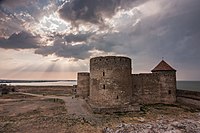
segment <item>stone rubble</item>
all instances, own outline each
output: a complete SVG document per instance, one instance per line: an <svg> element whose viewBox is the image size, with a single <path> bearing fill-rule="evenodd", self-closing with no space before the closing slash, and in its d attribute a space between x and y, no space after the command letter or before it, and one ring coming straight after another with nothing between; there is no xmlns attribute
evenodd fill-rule
<svg viewBox="0 0 200 133"><path fill-rule="evenodd" d="M118 127L112 128L106 127L103 129L103 133L200 133L200 121L196 121L187 119L183 120L177 121L162 120L158 120L155 122L149 122L145 124L141 123L142 124L128 124L122 123L117 126Z"/></svg>

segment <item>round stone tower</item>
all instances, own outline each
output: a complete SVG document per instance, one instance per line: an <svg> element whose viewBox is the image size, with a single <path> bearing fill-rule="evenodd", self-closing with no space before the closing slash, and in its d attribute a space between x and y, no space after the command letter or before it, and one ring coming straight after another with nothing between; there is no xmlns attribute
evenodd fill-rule
<svg viewBox="0 0 200 133"><path fill-rule="evenodd" d="M97 57L90 59L90 102L94 105L103 108L121 107L130 103L131 102L132 92L131 68L131 59L126 57L116 56L107 56L103 57Z"/></svg>

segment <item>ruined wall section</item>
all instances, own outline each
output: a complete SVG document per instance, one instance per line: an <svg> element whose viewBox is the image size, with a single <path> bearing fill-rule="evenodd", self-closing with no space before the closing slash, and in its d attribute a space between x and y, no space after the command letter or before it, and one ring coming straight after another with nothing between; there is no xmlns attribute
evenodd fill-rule
<svg viewBox="0 0 200 133"><path fill-rule="evenodd" d="M131 68L131 59L126 57L112 56L107 56L105 57L100 57L92 58L90 61L90 101L91 103L100 107L108 107L123 106L130 103L130 102L132 98L132 89Z"/></svg>
<svg viewBox="0 0 200 133"><path fill-rule="evenodd" d="M89 89L90 85L89 87L90 83L90 73L86 72L81 72L77 74L77 95L83 97L83 98L87 98L89 95Z"/></svg>

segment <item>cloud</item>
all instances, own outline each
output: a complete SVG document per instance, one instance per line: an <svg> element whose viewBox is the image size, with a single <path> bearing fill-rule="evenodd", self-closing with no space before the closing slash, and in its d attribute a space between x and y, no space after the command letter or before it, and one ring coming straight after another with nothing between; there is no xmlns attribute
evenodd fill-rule
<svg viewBox="0 0 200 133"><path fill-rule="evenodd" d="M63 39L62 35L58 36L57 37L54 41L53 45L48 46L44 46L40 48L38 48L35 52L36 54L40 54L44 56L52 55L53 54L59 57L70 58L72 58L76 60L82 59L83 60L93 56L93 53L91 51L97 50L106 53L112 52L116 54L123 54L125 55L130 53L133 52L128 46L132 44L132 39L128 38L126 33L108 33L100 35L98 35L95 33L87 33L83 34L81 33L79 34L70 34L66 36ZM90 37L92 36L96 36L94 38ZM126 52L129 50L131 52Z"/></svg>
<svg viewBox="0 0 200 133"><path fill-rule="evenodd" d="M23 23L14 15L14 13L9 10L5 8L0 5L0 17L1 15L0 24L0 36L2 36L2 34L6 36L6 35L10 35L15 32L18 32L20 28L21 30L22 28L19 23Z"/></svg>
<svg viewBox="0 0 200 133"><path fill-rule="evenodd" d="M193 71L193 75L200 75L199 73L194 71L199 69L200 65L199 58L200 60L200 29L200 13L200 4L199 0L175 0L171 1L165 0L95 0L71 0L70 2L62 1L41 1L39 0L34 4L29 5L29 1L22 3L23 0L13 1L15 0L2 0L0 4L0 47L7 49L24 49L35 48L35 54L39 54L45 56L52 55L52 54L58 57L70 58L76 60L83 60L85 61L96 54L101 55L107 54L120 55L125 55L135 59L134 69L141 71L150 70L163 57L172 64L174 64L179 71L185 70L184 73ZM29 31L34 34L40 34L41 37L32 35L28 32L19 32L21 31ZM44 44L40 47L40 40L41 38ZM106 26L106 28L102 28L99 26ZM75 25L80 25L77 27L72 27ZM57 63L61 61L53 60Z"/></svg>
<svg viewBox="0 0 200 133"><path fill-rule="evenodd" d="M151 56L154 57L163 56L167 57L175 62L178 62L186 64L191 64L191 60L195 60L199 58L200 58L200 54L196 54L200 51L200 45L197 44L200 40L200 24L199 26L200 20L198 19L200 16L199 11L200 13L199 5L200 7L200 2L197 0L193 0L189 2L189 1L185 0L183 1L177 0L169 3L165 6L162 5L166 4L166 1L164 1L160 2L160 5L164 7L163 8L162 12L153 16L145 18L141 24L140 29L140 31L144 40L143 44L144 43L150 45L149 49L149 53L151 53ZM192 62L199 66L200 62L199 65L196 61ZM148 37L147 35L146 38L144 33L148 33Z"/></svg>
<svg viewBox="0 0 200 133"><path fill-rule="evenodd" d="M40 32L40 34L43 32L45 32L45 29L42 29L41 26L41 20L44 18L49 18L49 16L55 13L59 5L56 5L56 1L50 0L51 1L35 0L1 0L0 3L0 36L2 36L7 37L16 32L25 31L29 31L32 33L36 33Z"/></svg>
<svg viewBox="0 0 200 133"><path fill-rule="evenodd" d="M151 61L152 60L160 60L163 56L175 61L182 62L186 57L188 62L192 56L198 57L199 50L191 48L189 47L198 47L197 43L199 39L199 27L198 23L200 23L197 16L199 16L197 6L199 2L194 0L193 3L185 1L179 5L179 0L174 1L167 4L165 0L158 1L152 0L145 3L144 0L142 5L137 7L137 10L131 14L125 14L116 20L121 23L117 23L116 27L113 27L119 32L114 32L110 31L101 33L96 32L76 33L71 33L65 36L63 35L59 36L64 39L60 42L54 38L57 36L55 35L51 38L55 40L52 46L45 46L38 48L34 53L39 54L46 56L51 54L55 54L56 56L61 57L79 59L84 59L88 58L92 55L90 51L94 50L102 51L107 53L111 52L114 54L121 54L139 58L147 58ZM80 1L74 0L69 3L65 3L59 12L66 6L68 5L71 12L73 8L73 10L78 12L85 6L89 8L91 14L85 13L86 17L81 17L80 15L75 17L74 21L79 20L86 22L87 21L92 23L94 22L90 20L92 16L99 22L100 22L98 16L94 16L92 15L97 15L96 13L100 12L100 17L111 16L115 13L122 4L124 8L128 5L126 4L123 5L123 1L112 1L110 5L112 5L111 8L107 9L108 7L102 5L107 5L109 1L101 1L103 3L99 3L100 1L95 0L91 3L86 0ZM182 53L189 49L190 57ZM153 8L153 13L149 13L146 9L151 10L149 9ZM189 7L188 11L183 9ZM93 7L90 4L94 4ZM178 57L177 54L181 54ZM63 12L66 13L71 13L69 12ZM188 42L192 42L191 44Z"/></svg>
<svg viewBox="0 0 200 133"><path fill-rule="evenodd" d="M136 0L71 0L70 2L66 2L61 8L59 11L60 17L68 21L75 25L79 23L86 23L88 22L93 24L97 24L101 25L104 24L104 18L111 18L118 10L123 9L130 7L134 4L144 3L144 0L140 1L140 2Z"/></svg>
<svg viewBox="0 0 200 133"><path fill-rule="evenodd" d="M57 56L58 57L72 58L72 59L76 60L81 59L85 59L90 57L91 55L91 53L89 52L92 48L92 47L86 44L80 44L76 45L68 44L66 45L64 40L59 38L55 40L53 45L51 46L44 46L35 50L35 54L39 54L45 56L51 55L53 54Z"/></svg>
<svg viewBox="0 0 200 133"><path fill-rule="evenodd" d="M140 69L143 65L144 70L153 67L163 56L166 60L170 60L174 64L180 63L186 66L193 64L195 68L199 67L200 65L197 61L200 57L200 44L199 46L200 38L200 24L199 26L200 20L200 13L200 2L197 0L192 0L192 2L186 1L175 0L175 1L168 2L164 0L158 1L152 0L145 3L141 6L136 7L139 13L136 17L132 16L124 17L125 15L118 19L122 22L126 22L126 26L122 23L116 25L118 32L108 32L101 35L97 34L93 35L94 39L90 42L88 42L89 49L85 49L84 53L88 53L93 49L106 52L108 53L111 52L114 54L121 54L129 56L135 58L138 62L143 60L143 62L135 68ZM77 18L73 20L90 21L90 15L86 18ZM152 7L153 13L149 13L149 11ZM96 9L93 9L94 13L96 11ZM99 18L94 18L98 20Z"/></svg>
<svg viewBox="0 0 200 133"><path fill-rule="evenodd" d="M56 62L60 60L61 59L55 59L50 61L55 62Z"/></svg>
<svg viewBox="0 0 200 133"><path fill-rule="evenodd" d="M36 1L37 0L0 0L0 5L9 6L7 7L14 8L22 6L26 6Z"/></svg>
<svg viewBox="0 0 200 133"><path fill-rule="evenodd" d="M39 41L40 37L39 36L35 36L30 33L23 31L21 32L12 34L9 38L5 39L7 38L0 38L0 48L9 49L23 49L38 48L40 43Z"/></svg>
<svg viewBox="0 0 200 133"><path fill-rule="evenodd" d="M133 27L126 26L122 29L120 29L119 34L120 34L119 39L113 39L109 37L110 42L120 42L124 41L120 47L120 45L112 47L112 51L116 53L123 53L135 59L136 63L135 69L145 71L150 69L150 66L154 66L162 57L168 61L170 61L178 71L178 73L186 73L200 78L198 72L194 73L195 72L191 70L197 70L200 66L200 62L198 61L200 58L200 44L199 46L200 38L200 24L199 26L200 20L199 8L200 4L199 0L194 0L190 1L184 0L185 1L180 0L170 1L170 2L163 0L160 1L152 0L151 3L145 3L142 8L151 7L150 5L156 6L155 5L159 6L161 10L153 14L146 15L147 11L143 12L144 9L137 8L141 11L140 22ZM129 21L131 20L126 19L125 22Z"/></svg>
<svg viewBox="0 0 200 133"><path fill-rule="evenodd" d="M70 33L70 34L64 37L65 41L67 41L67 43L78 42L85 42L94 34L96 33L89 33L81 34L83 33L75 34Z"/></svg>

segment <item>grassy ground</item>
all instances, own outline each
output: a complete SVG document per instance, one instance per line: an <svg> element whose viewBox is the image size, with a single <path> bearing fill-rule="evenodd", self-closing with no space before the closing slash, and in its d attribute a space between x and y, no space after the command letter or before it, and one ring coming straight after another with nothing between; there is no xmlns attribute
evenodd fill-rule
<svg viewBox="0 0 200 133"><path fill-rule="evenodd" d="M51 95L64 96L71 96L72 94L72 88L74 87L70 86L17 86L16 89L17 91L22 92L37 94Z"/></svg>
<svg viewBox="0 0 200 133"><path fill-rule="evenodd" d="M65 107L65 105L63 101L59 99L42 99L30 97L26 98L21 101L15 101L5 102L0 105L2 109L1 111L0 118L0 132L6 133L17 132L46 132L46 131L50 132L54 132L54 130L55 130L59 131L67 128L62 127L65 127L65 123L67 123L67 119L65 119L67 115L67 111ZM20 98L23 95L19 95Z"/></svg>

